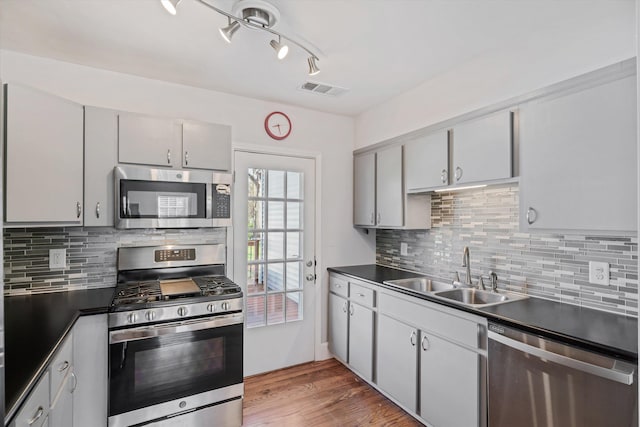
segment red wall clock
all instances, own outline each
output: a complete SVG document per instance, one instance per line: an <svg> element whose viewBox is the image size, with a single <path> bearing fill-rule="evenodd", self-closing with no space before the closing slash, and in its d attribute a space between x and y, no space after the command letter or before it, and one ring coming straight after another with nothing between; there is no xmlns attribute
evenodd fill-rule
<svg viewBox="0 0 640 427"><path fill-rule="evenodd" d="M292 129L292 125L290 120L288 116L284 113L275 111L269 114L265 119L264 125L266 133L273 139L278 140L283 140L289 136Z"/></svg>

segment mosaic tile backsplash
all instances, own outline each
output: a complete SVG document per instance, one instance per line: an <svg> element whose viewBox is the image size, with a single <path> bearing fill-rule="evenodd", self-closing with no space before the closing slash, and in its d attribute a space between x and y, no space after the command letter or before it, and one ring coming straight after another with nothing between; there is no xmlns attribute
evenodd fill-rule
<svg viewBox="0 0 640 427"><path fill-rule="evenodd" d="M66 228L4 228L4 271L5 275L4 290L5 295L106 287L116 286L116 249L121 246L144 246L168 244L226 244L226 228L171 230L118 230L107 227L70 227ZM49 249L63 249L67 251L66 266L65 270L49 270Z"/></svg>
<svg viewBox="0 0 640 427"><path fill-rule="evenodd" d="M533 296L634 316L638 316L638 300L637 235L611 237L594 235L519 233L518 184L507 185L457 192L432 194L432 229L427 231L403 230L376 230L376 263L415 271L445 279L452 279L457 271L463 281L465 268L461 267L464 245L470 248L471 270L474 283L481 274L487 279L489 271L497 272L499 288L528 293ZM589 284L588 261L602 261L610 264L610 286ZM408 243L408 256L400 256L400 242Z"/></svg>

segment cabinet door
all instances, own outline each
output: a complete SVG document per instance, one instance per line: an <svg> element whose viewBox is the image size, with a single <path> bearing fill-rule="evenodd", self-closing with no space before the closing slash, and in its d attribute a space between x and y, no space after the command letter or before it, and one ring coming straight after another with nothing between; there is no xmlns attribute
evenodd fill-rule
<svg viewBox="0 0 640 427"><path fill-rule="evenodd" d="M349 355L349 365L365 379L371 381L373 378L373 356L374 312L370 309L350 302L349 311L350 316L349 323L349 337L348 341Z"/></svg>
<svg viewBox="0 0 640 427"><path fill-rule="evenodd" d="M69 223L75 225L82 225L83 169L83 106L30 88L9 84L5 89L6 103L6 222L36 223L40 222L53 223Z"/></svg>
<svg viewBox="0 0 640 427"><path fill-rule="evenodd" d="M367 226L375 226L375 201L376 191L375 187L376 181L375 175L376 171L375 153L367 153L367 154L355 156L354 161L354 225Z"/></svg>
<svg viewBox="0 0 640 427"><path fill-rule="evenodd" d="M73 329L74 371L77 378L77 385L73 397L73 425L80 426L106 427L108 416L107 408L108 396L108 365L107 361L108 349L108 339L107 314L80 316Z"/></svg>
<svg viewBox="0 0 640 427"><path fill-rule="evenodd" d="M150 165L165 166L181 165L181 124L172 119L147 116L130 113L119 113L118 118L118 147L119 151L118 158L119 162L124 163L145 164Z"/></svg>
<svg viewBox="0 0 640 427"><path fill-rule="evenodd" d="M422 332L420 346L420 416L431 425L436 426L459 427L470 427L479 426L479 355L472 351L458 346L436 336Z"/></svg>
<svg viewBox="0 0 640 427"><path fill-rule="evenodd" d="M377 385L384 391L395 399L408 410L416 413L417 401L417 349L418 333L417 329L391 318L378 314L377 366Z"/></svg>
<svg viewBox="0 0 640 427"><path fill-rule="evenodd" d="M39 427L44 425L49 411L50 400L49 391L49 372L47 371L29 395L22 407L14 419L11 427Z"/></svg>
<svg viewBox="0 0 640 427"><path fill-rule="evenodd" d="M463 123L453 128L453 174L454 184L461 184L473 182L508 178L512 176L512 137L511 112L507 110L478 119Z"/></svg>
<svg viewBox="0 0 640 427"><path fill-rule="evenodd" d="M214 170L227 171L231 170L231 126L200 122L186 121L183 124L183 130L182 167L189 168L210 169Z"/></svg>
<svg viewBox="0 0 640 427"><path fill-rule="evenodd" d="M344 362L348 362L348 301L345 299L330 292L328 302L329 308L328 331L329 349L336 357Z"/></svg>
<svg viewBox="0 0 640 427"><path fill-rule="evenodd" d="M428 135L406 144L404 149L405 165L405 178L407 192L408 191L446 186L449 182L448 161L448 131L445 130Z"/></svg>
<svg viewBox="0 0 640 427"><path fill-rule="evenodd" d="M636 82L635 76L618 80L547 101L525 105L520 111L521 189L520 202L521 224L523 229L548 229L614 231L635 231L637 227L637 205Z"/></svg>
<svg viewBox="0 0 640 427"><path fill-rule="evenodd" d="M402 146L395 146L377 152L376 157L376 197L377 227L399 227L403 226L403 202L404 198L402 180Z"/></svg>
<svg viewBox="0 0 640 427"><path fill-rule="evenodd" d="M48 420L51 427L73 427L73 395L77 382L72 370L67 376L62 384L58 394L55 398L51 405Z"/></svg>
<svg viewBox="0 0 640 427"><path fill-rule="evenodd" d="M87 106L84 113L85 127L85 146L84 197L85 203L84 226L114 226L114 186L113 170L117 163L118 126L117 111Z"/></svg>

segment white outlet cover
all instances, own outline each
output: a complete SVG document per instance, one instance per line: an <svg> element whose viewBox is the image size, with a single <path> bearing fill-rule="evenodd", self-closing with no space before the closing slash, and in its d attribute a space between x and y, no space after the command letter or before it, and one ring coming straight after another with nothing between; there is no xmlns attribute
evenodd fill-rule
<svg viewBox="0 0 640 427"><path fill-rule="evenodd" d="M400 255L404 256L408 255L408 244L404 242L401 242L400 245Z"/></svg>
<svg viewBox="0 0 640 427"><path fill-rule="evenodd" d="M49 270L56 269L66 269L66 249L49 249Z"/></svg>
<svg viewBox="0 0 640 427"><path fill-rule="evenodd" d="M608 286L610 282L609 277L610 272L609 269L609 264L605 262L601 262L589 261L589 283L596 284Z"/></svg>

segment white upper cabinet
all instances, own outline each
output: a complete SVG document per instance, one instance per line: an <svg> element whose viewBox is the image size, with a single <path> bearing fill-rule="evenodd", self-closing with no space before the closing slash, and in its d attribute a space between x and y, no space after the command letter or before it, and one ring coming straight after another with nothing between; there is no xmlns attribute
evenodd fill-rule
<svg viewBox="0 0 640 427"><path fill-rule="evenodd" d="M30 88L12 84L5 85L6 109L6 156L5 160L6 174L6 214L5 219L6 223L39 224L82 225L83 177L83 107L73 102Z"/></svg>
<svg viewBox="0 0 640 427"><path fill-rule="evenodd" d="M86 106L85 111L85 147L84 198L85 202L84 221L84 226L114 226L114 197L113 188L114 184L113 173L114 167L117 163L117 153L118 135L117 128L118 113L112 110Z"/></svg>
<svg viewBox="0 0 640 427"><path fill-rule="evenodd" d="M448 146L448 131L444 130L418 138L410 142L405 145L405 172L406 188L407 192L442 187L448 185L449 181Z"/></svg>
<svg viewBox="0 0 640 427"><path fill-rule="evenodd" d="M548 229L606 231L635 231L637 227L637 210L636 79L635 75L564 95L527 104L520 108L520 152L521 156L520 201L521 228L525 230Z"/></svg>
<svg viewBox="0 0 640 427"><path fill-rule="evenodd" d="M354 156L354 225L365 226L375 226L376 222L375 215L375 194L376 190L375 183L376 164L375 153L372 152L361 155Z"/></svg>
<svg viewBox="0 0 640 427"><path fill-rule="evenodd" d="M404 225L403 217L404 201L402 174L402 146L394 146L376 152L376 222L379 227L400 227Z"/></svg>
<svg viewBox="0 0 640 427"><path fill-rule="evenodd" d="M210 169L214 170L227 171L231 170L231 126L208 123L191 121L183 122L182 153L182 167L189 168Z"/></svg>
<svg viewBox="0 0 640 427"><path fill-rule="evenodd" d="M119 113L118 118L118 146L119 150L118 159L120 163L144 164L169 167L181 164L181 152L182 125L176 120L168 118L154 117L131 113Z"/></svg>
<svg viewBox="0 0 640 427"><path fill-rule="evenodd" d="M452 184L464 184L476 182L512 178L512 111L502 111L481 118L461 123L453 128L452 142L453 146L452 173L453 180Z"/></svg>

